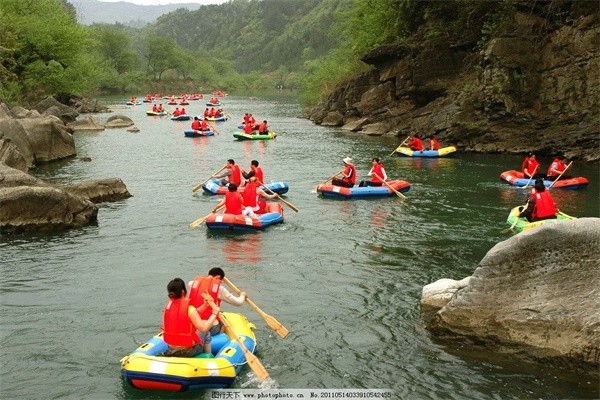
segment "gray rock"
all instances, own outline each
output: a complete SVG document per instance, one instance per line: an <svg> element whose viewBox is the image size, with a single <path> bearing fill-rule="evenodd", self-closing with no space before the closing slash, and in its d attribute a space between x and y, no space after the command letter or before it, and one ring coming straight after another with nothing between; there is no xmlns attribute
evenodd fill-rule
<svg viewBox="0 0 600 400"><path fill-rule="evenodd" d="M63 186L63 188L73 194L86 198L94 203L105 202L109 202L121 200L128 198L132 196L120 178L108 178L106 179L101 179L85 181L72 185Z"/></svg>
<svg viewBox="0 0 600 400"><path fill-rule="evenodd" d="M62 121L55 117L48 116L41 118L36 118L18 119L17 122L23 127L34 154L36 162L47 162L72 156L76 154L75 145L73 138Z"/></svg>
<svg viewBox="0 0 600 400"><path fill-rule="evenodd" d="M482 260L465 288L457 292L450 302L437 313L426 327L437 337L468 339L491 348L551 364L580 368L598 373L600 364L600 255L600 218L582 218L573 221L548 223L538 228L524 232L494 246Z"/></svg>
<svg viewBox="0 0 600 400"><path fill-rule="evenodd" d="M122 115L114 115L110 117L106 121L105 126L107 128L123 128L132 126L134 123L129 117Z"/></svg>

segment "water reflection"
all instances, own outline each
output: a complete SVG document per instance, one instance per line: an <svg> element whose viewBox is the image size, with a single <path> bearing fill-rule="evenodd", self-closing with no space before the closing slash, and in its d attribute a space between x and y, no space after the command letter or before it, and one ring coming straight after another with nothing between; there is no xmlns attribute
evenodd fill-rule
<svg viewBox="0 0 600 400"><path fill-rule="evenodd" d="M261 255L263 244L263 232L249 233L227 232L227 235L223 235L224 232L215 232L207 231L207 236L211 237L210 250L222 255L227 262L235 263L256 264L263 261Z"/></svg>

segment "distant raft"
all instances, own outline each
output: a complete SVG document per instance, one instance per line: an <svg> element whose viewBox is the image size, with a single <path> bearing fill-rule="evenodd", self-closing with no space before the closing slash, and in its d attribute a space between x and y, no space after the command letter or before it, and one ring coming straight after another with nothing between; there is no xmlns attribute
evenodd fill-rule
<svg viewBox="0 0 600 400"><path fill-rule="evenodd" d="M512 209L507 219L506 224L512 228L516 232L520 232L538 227L544 224L554 221L562 221L575 220L576 218L563 213L559 211L556 215L557 219L549 219L531 222L530 222L525 218L519 218L520 211L521 207L519 206Z"/></svg>
<svg viewBox="0 0 600 400"><path fill-rule="evenodd" d="M234 332L222 333L213 336L211 344L214 357L204 358L205 353L192 358L176 357L167 357L159 355L169 348L163 339L162 332L153 337L130 354L121 359L121 375L128 384L138 389L169 391L181 391L216 388L225 388L231 386L247 361L244 352L234 338L234 333L239 338L248 350L254 353L256 346L256 338L253 331L255 327L242 314L227 312L222 312L223 317L227 319Z"/></svg>
<svg viewBox="0 0 600 400"><path fill-rule="evenodd" d="M412 157L445 157L451 155L457 151L456 147L452 146L441 148L438 150L432 150L414 151L408 147L398 146L394 152L401 156Z"/></svg>
<svg viewBox="0 0 600 400"><path fill-rule="evenodd" d="M395 192L385 185L379 186L367 186L363 187L355 186L351 188L337 186L330 184L320 184L316 189L318 193L325 197L349 199L356 198L379 197L385 197L394 196ZM402 180L389 180L391 181L386 181L392 188L401 193L409 192L411 186L409 182Z"/></svg>
<svg viewBox="0 0 600 400"><path fill-rule="evenodd" d="M574 190L585 188L589 183L587 178L583 177L573 177L575 178L561 179L555 182L552 180L543 180L544 186L548 188L556 188ZM500 174L500 179L511 185L519 187L533 186L535 180L526 178L523 172L515 170L508 170L510 171L505 171Z"/></svg>
<svg viewBox="0 0 600 400"><path fill-rule="evenodd" d="M189 129L184 131L184 135L187 137L199 137L214 136L214 132L209 130L201 131L203 130L197 130Z"/></svg>
<svg viewBox="0 0 600 400"><path fill-rule="evenodd" d="M150 111L146 111L146 115L149 116L163 116L167 115L167 112L163 111L163 112Z"/></svg>
<svg viewBox="0 0 600 400"><path fill-rule="evenodd" d="M215 195L225 195L229 189L225 186L219 186L219 179L209 179L201 188L207 193ZM289 191L289 187L288 183L284 182L272 182L259 187L268 193L272 192L276 193L280 195L287 193ZM245 187L246 186L238 187L238 192L243 192Z"/></svg>
<svg viewBox="0 0 600 400"><path fill-rule="evenodd" d="M206 102L206 106L210 106L208 107L213 106L213 107L216 106L220 106L222 105L221 102L212 103L210 102Z"/></svg>
<svg viewBox="0 0 600 400"><path fill-rule="evenodd" d="M197 116L199 120L204 120L204 119L211 122L223 122L228 120L228 117L226 116L214 117L208 117L200 116L201 115Z"/></svg>
<svg viewBox="0 0 600 400"><path fill-rule="evenodd" d="M283 213L283 209L280 203L273 202L267 202L265 208L265 213L259 214L255 217L251 217L247 216L230 214L212 214L204 220L208 229L223 230L246 231L253 231L262 230L269 226L284 222Z"/></svg>
<svg viewBox="0 0 600 400"><path fill-rule="evenodd" d="M238 140L268 140L273 139L277 137L277 133L269 130L268 134L247 134L243 132L239 131L237 131L233 133L233 137Z"/></svg>
<svg viewBox="0 0 600 400"><path fill-rule="evenodd" d="M191 119L192 118L188 115L186 114L182 114L177 116L173 116L172 115L171 120L176 121L186 121Z"/></svg>

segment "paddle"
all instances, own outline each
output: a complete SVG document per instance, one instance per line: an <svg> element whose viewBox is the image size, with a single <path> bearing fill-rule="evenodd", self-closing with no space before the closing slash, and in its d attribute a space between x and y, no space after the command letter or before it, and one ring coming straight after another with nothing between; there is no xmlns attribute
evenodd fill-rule
<svg viewBox="0 0 600 400"><path fill-rule="evenodd" d="M410 137L410 134L400 145L396 147L396 148L389 156L393 155L396 151L397 148L402 146Z"/></svg>
<svg viewBox="0 0 600 400"><path fill-rule="evenodd" d="M561 178L564 173L565 172L566 172L573 162L572 160L561 173L551 184L549 187L550 188Z"/></svg>
<svg viewBox="0 0 600 400"><path fill-rule="evenodd" d="M281 338L285 338L289 333L288 329L285 328L277 319L261 310L256 304L247 297L246 296L245 302L253 309L264 319L268 326L278 334ZM242 292L225 276L223 280L238 296Z"/></svg>
<svg viewBox="0 0 600 400"><path fill-rule="evenodd" d="M534 170L525 186L522 187L524 188L528 187L539 166L538 164Z"/></svg>
<svg viewBox="0 0 600 400"><path fill-rule="evenodd" d="M248 364L261 382L265 380L270 376L268 372L256 356L247 348L234 331L231 325L222 312L219 312L220 320L236 342L237 342L244 353ZM206 292L202 294L203 298L208 302L211 307L215 307L216 305L213 300L211 296Z"/></svg>
<svg viewBox="0 0 600 400"><path fill-rule="evenodd" d="M189 225L190 228L194 228L202 224L209 216L213 214L214 213L211 213L207 215L194 221L191 223ZM215 210L218 211L225 207L224 203Z"/></svg>
<svg viewBox="0 0 600 400"><path fill-rule="evenodd" d="M334 178L344 171L345 170L340 170L340 171L330 177L326 180L316 186L322 185L326 183Z"/></svg>
<svg viewBox="0 0 600 400"><path fill-rule="evenodd" d="M226 168L227 168L227 165L226 165L221 168L221 169L214 173L207 179L203 182L199 184L192 189L193 192L195 192L200 189L203 185L211 179L217 174Z"/></svg>
<svg viewBox="0 0 600 400"><path fill-rule="evenodd" d="M215 131L214 132L218 135L220 135L219 131L216 128L213 124L210 124L211 129Z"/></svg>
<svg viewBox="0 0 600 400"><path fill-rule="evenodd" d="M300 211L299 210L298 208L289 202L283 199L279 194L275 192L270 189L259 180L257 178L257 182L272 194L275 194L276 197L289 207L296 212Z"/></svg>
<svg viewBox="0 0 600 400"><path fill-rule="evenodd" d="M374 176L381 180L383 184L384 184L394 192L397 196L401 198L406 199L406 196L405 196L390 185L384 180L375 173L373 173Z"/></svg>

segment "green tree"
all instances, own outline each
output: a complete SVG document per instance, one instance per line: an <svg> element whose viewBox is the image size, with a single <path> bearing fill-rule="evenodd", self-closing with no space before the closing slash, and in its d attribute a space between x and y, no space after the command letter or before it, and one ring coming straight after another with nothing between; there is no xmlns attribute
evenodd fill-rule
<svg viewBox="0 0 600 400"><path fill-rule="evenodd" d="M104 25L96 25L91 27L93 33L94 43L94 47L102 58L107 60L119 74L132 71L137 64L138 60L137 56L131 49L131 42L128 34L124 31L115 27Z"/></svg>
<svg viewBox="0 0 600 400"><path fill-rule="evenodd" d="M165 71L176 66L175 51L175 44L173 40L169 38L155 37L150 37L147 41L147 52L146 57L148 70L156 80L160 80Z"/></svg>

